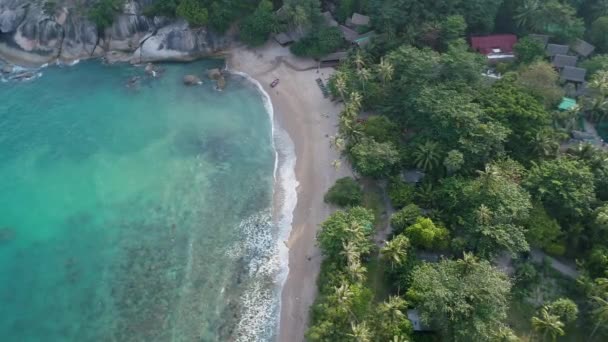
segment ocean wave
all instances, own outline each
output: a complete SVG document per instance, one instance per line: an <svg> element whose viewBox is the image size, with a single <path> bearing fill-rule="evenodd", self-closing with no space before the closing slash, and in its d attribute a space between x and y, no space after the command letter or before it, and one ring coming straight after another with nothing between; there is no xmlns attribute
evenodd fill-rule
<svg viewBox="0 0 608 342"><path fill-rule="evenodd" d="M297 203L297 188L298 184L295 174L296 155L293 142L287 133L274 123L274 109L269 95L259 82L246 73L232 70L227 71L233 74L241 76L257 87L261 95L271 123L272 142L275 153L274 178L274 205L276 217L272 217L270 211L261 214L268 220L268 224L274 222L271 229L257 229L252 231L250 228L259 224L252 225L252 222L259 222L259 216L243 221L242 230L246 237L245 250L258 252L250 254L249 273L253 280L242 296L243 307L240 320L237 326L237 341L253 341L264 340L276 333L280 322L281 292L289 272L289 250L286 244L292 229L293 213ZM261 320L267 324L259 324Z"/></svg>

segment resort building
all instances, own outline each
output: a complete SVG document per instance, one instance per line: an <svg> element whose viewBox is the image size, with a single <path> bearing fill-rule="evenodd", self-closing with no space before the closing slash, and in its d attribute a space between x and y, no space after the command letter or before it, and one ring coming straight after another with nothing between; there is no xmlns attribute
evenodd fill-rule
<svg viewBox="0 0 608 342"><path fill-rule="evenodd" d="M594 52L595 48L596 47L587 42L583 40L579 39L578 38L576 42L572 47L572 49L579 55L583 58L587 58L589 56Z"/></svg>
<svg viewBox="0 0 608 342"><path fill-rule="evenodd" d="M564 55L558 54L559 55L555 55L552 61L552 65L557 69L560 70L565 67L567 66L571 67L575 67L577 63L578 58L575 56Z"/></svg>
<svg viewBox="0 0 608 342"><path fill-rule="evenodd" d="M471 37L471 47L476 51L484 55L492 62L496 62L515 59L515 56L513 50L514 45L517 43L517 36L510 34L504 34L502 35L495 35Z"/></svg>
<svg viewBox="0 0 608 342"><path fill-rule="evenodd" d="M546 55L551 58L555 57L557 55L567 55L569 51L570 47L566 45L552 44L548 44L546 47Z"/></svg>

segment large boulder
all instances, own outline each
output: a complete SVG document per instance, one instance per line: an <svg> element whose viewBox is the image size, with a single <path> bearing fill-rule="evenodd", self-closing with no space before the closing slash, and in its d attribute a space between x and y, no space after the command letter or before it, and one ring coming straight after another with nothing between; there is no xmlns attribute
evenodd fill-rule
<svg viewBox="0 0 608 342"><path fill-rule="evenodd" d="M53 0L56 5L51 11L43 5L49 2L34 0L0 0L0 58L10 61L16 64L39 65L59 60L68 61L93 57L105 56L108 61L130 61L134 63L171 60L176 61L187 61L202 57L218 54L229 45L230 39L225 36L216 34L204 28L190 28L186 21L160 17L145 17L142 11L156 0L125 0L122 14L117 15L113 24L100 35L97 26L89 20L82 8L90 8L97 0Z"/></svg>
<svg viewBox="0 0 608 342"><path fill-rule="evenodd" d="M212 68L214 69L210 69L207 71L207 75L210 79L214 80L217 80L221 78L222 77L222 73L220 69L218 68Z"/></svg>
<svg viewBox="0 0 608 342"><path fill-rule="evenodd" d="M9 74L13 72L14 68L13 66L9 64L6 64L2 66L1 72L5 74Z"/></svg>
<svg viewBox="0 0 608 342"><path fill-rule="evenodd" d="M185 75L183 79L183 83L188 86L198 85L202 83L202 81L197 76L193 75Z"/></svg>

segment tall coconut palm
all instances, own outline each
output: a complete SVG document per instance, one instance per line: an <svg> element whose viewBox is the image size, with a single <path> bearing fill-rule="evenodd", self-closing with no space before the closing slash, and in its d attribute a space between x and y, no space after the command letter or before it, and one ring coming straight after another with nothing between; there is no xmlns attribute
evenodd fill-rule
<svg viewBox="0 0 608 342"><path fill-rule="evenodd" d="M403 264L407 257L407 251L410 245L410 241L406 236L402 235L398 235L395 237L386 243L386 244L381 250L381 255L389 261L391 265L391 269L394 269L395 265L399 266Z"/></svg>
<svg viewBox="0 0 608 342"><path fill-rule="evenodd" d="M358 324L352 323L351 322L351 327L352 331L348 336L352 337L354 341L359 342L371 342L373 337L371 331L368 327L366 322L363 322Z"/></svg>
<svg viewBox="0 0 608 342"><path fill-rule="evenodd" d="M592 332L590 336L593 337L599 327L603 326L604 328L608 327L608 300L606 300L607 295L605 293L603 297L599 296L592 296L591 299L594 307L592 311L592 315L596 323Z"/></svg>
<svg viewBox="0 0 608 342"><path fill-rule="evenodd" d="M441 153L439 144L435 142L431 141L426 141L425 143L418 145L415 149L413 153L415 165L419 168L425 171L430 172L434 170L439 165L441 158Z"/></svg>
<svg viewBox="0 0 608 342"><path fill-rule="evenodd" d="M390 319L390 320L394 322L405 318L404 312L407 307L407 302L402 298L398 296L389 296L388 300L380 304L380 311L386 314Z"/></svg>
<svg viewBox="0 0 608 342"><path fill-rule="evenodd" d="M355 91L351 93L349 97L349 105L352 106L352 110L358 114L358 113L361 109L362 101L363 99L360 93L359 93Z"/></svg>
<svg viewBox="0 0 608 342"><path fill-rule="evenodd" d="M506 326L500 326L495 332L493 338L494 336L496 342L519 342L520 340L515 334L512 329Z"/></svg>
<svg viewBox="0 0 608 342"><path fill-rule="evenodd" d="M392 79L394 72L394 67L391 62L385 59L386 58L381 58L380 62L378 65L378 74L379 74L382 81L384 87L386 88L386 84Z"/></svg>
<svg viewBox="0 0 608 342"><path fill-rule="evenodd" d="M513 18L514 18L517 26L523 28L527 28L534 31L540 29L543 25L540 21L542 18L541 14L543 10L544 5L541 0L524 0L522 4L516 9L516 13Z"/></svg>
<svg viewBox="0 0 608 342"><path fill-rule="evenodd" d="M364 58L361 52L361 50L357 50L357 51L354 57L354 63L356 67L357 70L359 70L365 67L365 63Z"/></svg>
<svg viewBox="0 0 608 342"><path fill-rule="evenodd" d="M475 211L477 224L482 225L489 225L491 222L493 215L492 211L486 206L482 203L479 208Z"/></svg>
<svg viewBox="0 0 608 342"><path fill-rule="evenodd" d="M558 153L559 149L559 144L553 131L549 129L542 129L537 132L532 139L531 144L533 153L537 155L542 158L553 157Z"/></svg>
<svg viewBox="0 0 608 342"><path fill-rule="evenodd" d="M357 72L361 85L362 88L365 92L365 86L370 79L371 78L371 74L369 70L366 68L362 68L357 71Z"/></svg>
<svg viewBox="0 0 608 342"><path fill-rule="evenodd" d="M344 103L345 100L345 94L347 90L347 85L345 72L339 71L336 73L335 80L335 85L336 89L340 95L341 98Z"/></svg>
<svg viewBox="0 0 608 342"><path fill-rule="evenodd" d="M561 321L559 316L550 314L546 306L540 309L539 316L532 317L531 322L533 328L537 333L541 334L543 341L549 336L552 341L556 341L557 337L565 335L564 328L564 323Z"/></svg>

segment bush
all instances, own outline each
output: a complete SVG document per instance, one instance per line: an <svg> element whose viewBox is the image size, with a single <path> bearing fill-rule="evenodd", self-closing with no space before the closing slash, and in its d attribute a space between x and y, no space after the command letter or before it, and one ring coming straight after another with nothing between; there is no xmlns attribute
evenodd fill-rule
<svg viewBox="0 0 608 342"><path fill-rule="evenodd" d="M88 13L88 18L92 21L97 25L98 29L103 30L103 29L112 25L114 20L115 15L120 11L122 6L123 2L122 0L102 0L95 3L91 8Z"/></svg>
<svg viewBox="0 0 608 342"><path fill-rule="evenodd" d="M297 56L319 58L337 50L343 45L343 39L340 30L335 27L322 27L312 31L305 37L292 45L291 45L290 49L293 54Z"/></svg>
<svg viewBox="0 0 608 342"><path fill-rule="evenodd" d="M387 142L391 142L397 144L399 141L399 131L397 125L394 123L387 117L383 115L379 115L368 118L364 123L362 129L364 135L372 138L376 141L382 143Z"/></svg>
<svg viewBox="0 0 608 342"><path fill-rule="evenodd" d="M396 166L400 160L398 151L392 143L379 143L371 139L365 139L358 143L350 150L350 154L353 166L361 175L377 178L382 178L390 175L394 171Z"/></svg>
<svg viewBox="0 0 608 342"><path fill-rule="evenodd" d="M594 76L598 72L604 70L608 70L608 54L601 55L597 55L591 58L584 61L580 64L581 67L587 69L587 76L590 78Z"/></svg>
<svg viewBox="0 0 608 342"><path fill-rule="evenodd" d="M422 211L417 205L413 204L409 204L402 209L395 213L391 217L391 224L394 233L400 233L404 231L408 227L412 225L416 222L417 218L422 216Z"/></svg>
<svg viewBox="0 0 608 342"><path fill-rule="evenodd" d="M545 50L541 43L537 40L533 38L529 37L523 37L514 47L514 51L520 64L529 64L537 60L544 58L545 54Z"/></svg>
<svg viewBox="0 0 608 342"><path fill-rule="evenodd" d="M196 0L182 0L179 4L176 9L176 14L181 17L187 20L191 25L200 26L206 25L208 21L208 10L202 6L200 2Z"/></svg>
<svg viewBox="0 0 608 342"><path fill-rule="evenodd" d="M273 12L273 4L268 0L262 0L253 14L245 19L240 31L240 38L246 43L253 46L257 46L263 44L268 38L268 37L276 23L276 19Z"/></svg>
<svg viewBox="0 0 608 342"><path fill-rule="evenodd" d="M393 206L398 209L402 208L411 203L412 203L414 196L414 188L410 185L406 183L399 179L394 179L389 183L388 194L389 192L389 197Z"/></svg>
<svg viewBox="0 0 608 342"><path fill-rule="evenodd" d="M445 249L448 244L449 233L445 227L435 225L431 219L419 217L414 224L405 229L405 234L410 240L413 246L415 246L426 249Z"/></svg>
<svg viewBox="0 0 608 342"><path fill-rule="evenodd" d="M608 52L608 16L603 16L594 21L590 29L589 33L589 37L591 41L600 51L604 52Z"/></svg>
<svg viewBox="0 0 608 342"><path fill-rule="evenodd" d="M354 206L361 205L363 193L358 183L352 178L348 177L343 177L345 178L338 179L334 185L328 190L324 197L324 202L333 204L344 207L347 206Z"/></svg>

